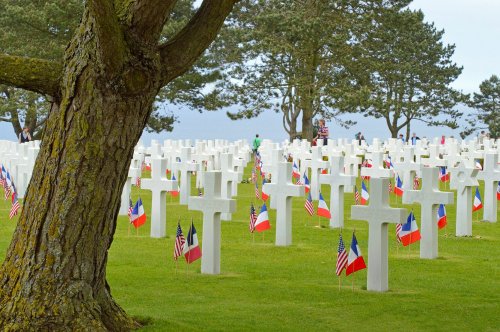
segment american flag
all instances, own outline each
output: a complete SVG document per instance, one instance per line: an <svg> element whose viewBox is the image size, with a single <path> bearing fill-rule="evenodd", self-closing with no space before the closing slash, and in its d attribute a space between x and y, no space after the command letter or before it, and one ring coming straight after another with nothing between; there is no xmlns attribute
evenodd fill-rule
<svg viewBox="0 0 500 332"><path fill-rule="evenodd" d="M305 204L305 208L306 210L311 216L314 215L314 207L311 196L311 195L310 191L309 194L307 198L306 199Z"/></svg>
<svg viewBox="0 0 500 332"><path fill-rule="evenodd" d="M343 242L342 236L340 233L339 238L338 252L337 256L336 271L337 276L339 276L346 267L348 262L348 258L344 243Z"/></svg>
<svg viewBox="0 0 500 332"><path fill-rule="evenodd" d="M255 230L255 225L257 218L256 210L255 209L252 203L251 205L250 211L249 226L249 230L252 234Z"/></svg>
<svg viewBox="0 0 500 332"><path fill-rule="evenodd" d="M402 228L402 224L398 224L400 223L396 224L396 238L398 243L401 243L400 233Z"/></svg>
<svg viewBox="0 0 500 332"><path fill-rule="evenodd" d="M358 190L356 186L354 186L354 197L356 205L359 205L360 201L360 195Z"/></svg>
<svg viewBox="0 0 500 332"><path fill-rule="evenodd" d="M390 179L389 181L388 190L389 194L392 193L393 189L392 187L392 183Z"/></svg>
<svg viewBox="0 0 500 332"><path fill-rule="evenodd" d="M129 200L129 206L127 214L130 220L131 214L132 216L133 207L133 203L130 197Z"/></svg>
<svg viewBox="0 0 500 332"><path fill-rule="evenodd" d="M414 190L418 190L418 189L420 186L420 179L419 177L415 175L413 183L413 188Z"/></svg>
<svg viewBox="0 0 500 332"><path fill-rule="evenodd" d="M295 184L298 185L302 185L303 184L300 178L301 177L299 177L296 182Z"/></svg>
<svg viewBox="0 0 500 332"><path fill-rule="evenodd" d="M141 186L141 178L139 175L137 178L136 176L136 181L135 183L136 187L140 188Z"/></svg>
<svg viewBox="0 0 500 332"><path fill-rule="evenodd" d="M255 193L256 199L260 199L260 193L257 181L255 184Z"/></svg>
<svg viewBox="0 0 500 332"><path fill-rule="evenodd" d="M4 185L4 192L5 194L4 197L6 201L9 197L11 193L11 188L7 182L5 182Z"/></svg>
<svg viewBox="0 0 500 332"><path fill-rule="evenodd" d="M174 249L174 260L176 260L182 255L184 247L185 241L185 239L181 228L180 223L178 223L176 237Z"/></svg>
<svg viewBox="0 0 500 332"><path fill-rule="evenodd" d="M12 200L13 198L12 205L9 215L9 219L11 219L16 215L17 215L19 208L20 210L20 205L17 198L17 195L14 191L13 195Z"/></svg>
<svg viewBox="0 0 500 332"><path fill-rule="evenodd" d="M4 186L5 185L5 181L3 177L1 170L0 173L0 186Z"/></svg>

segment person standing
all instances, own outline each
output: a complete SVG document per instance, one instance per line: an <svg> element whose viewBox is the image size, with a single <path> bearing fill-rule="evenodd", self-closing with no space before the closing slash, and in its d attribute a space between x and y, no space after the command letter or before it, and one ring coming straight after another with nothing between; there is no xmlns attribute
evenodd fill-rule
<svg viewBox="0 0 500 332"><path fill-rule="evenodd" d="M399 134L399 135L398 139L402 141L404 144L405 142L405 138L404 140L403 134Z"/></svg>
<svg viewBox="0 0 500 332"><path fill-rule="evenodd" d="M419 140L421 139L417 136L416 135L415 131L412 135L411 140L412 145L416 145L417 140Z"/></svg>
<svg viewBox="0 0 500 332"><path fill-rule="evenodd" d="M322 139L323 141L323 145L327 145L329 136L329 130L327 126L325 125L325 121L324 119L320 119L319 122L319 126L318 133L316 137L316 139Z"/></svg>
<svg viewBox="0 0 500 332"><path fill-rule="evenodd" d="M29 127L24 126L23 131L19 134L18 139L19 139L19 143L24 143L32 141L32 139L29 131Z"/></svg>
<svg viewBox="0 0 500 332"><path fill-rule="evenodd" d="M261 139L259 138L259 134L256 134L255 138L254 139L252 144L253 148L253 153L256 154L261 143Z"/></svg>

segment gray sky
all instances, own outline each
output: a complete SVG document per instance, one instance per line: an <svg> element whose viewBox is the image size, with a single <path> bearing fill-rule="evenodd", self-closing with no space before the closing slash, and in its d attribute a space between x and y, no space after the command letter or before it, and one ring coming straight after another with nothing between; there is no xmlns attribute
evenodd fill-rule
<svg viewBox="0 0 500 332"><path fill-rule="evenodd" d="M500 21L497 16L500 11L500 0L414 0L410 8L423 10L426 22L434 22L437 29L445 29L444 42L456 45L456 50L453 58L456 63L464 67L462 74L452 86L467 93L477 91L480 83L494 74L500 75ZM256 119L232 121L227 118L224 111L200 113L183 108L176 111L180 121L172 133L152 134L143 134L143 141L148 144L151 138L162 140L168 138L214 139L219 138L234 140L241 138L251 139L257 132L262 137L280 141L286 139L287 135L282 128L282 119L280 115L270 112L265 112ZM383 120L377 120L358 116L350 118L358 121L357 125L349 130L342 129L334 123L328 123L332 138L345 137L353 137L355 132L362 131L368 139L375 137L385 138L390 134ZM459 138L459 130L430 127L416 123L413 127L419 136L427 136L454 135ZM10 124L0 123L0 139L14 139L14 133Z"/></svg>

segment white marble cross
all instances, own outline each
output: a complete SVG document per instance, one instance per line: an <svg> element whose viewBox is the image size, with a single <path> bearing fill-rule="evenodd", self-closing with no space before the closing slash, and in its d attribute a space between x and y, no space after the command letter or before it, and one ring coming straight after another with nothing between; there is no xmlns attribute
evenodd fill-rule
<svg viewBox="0 0 500 332"><path fill-rule="evenodd" d="M498 184L500 180L500 169L498 166L498 154L494 153L486 153L484 159L483 170L479 172L477 178L484 181L484 195L483 220L489 222L497 222L497 206L496 191Z"/></svg>
<svg viewBox="0 0 500 332"><path fill-rule="evenodd" d="M372 153L372 167L370 168L366 167L362 167L361 170L361 176L369 176L372 178L390 178L391 176L391 172L393 172L389 169L385 169L383 166L384 161L383 160L383 153L379 151L375 151L373 152Z"/></svg>
<svg viewBox="0 0 500 332"><path fill-rule="evenodd" d="M370 181L370 197L369 204L365 206L356 205L351 207L351 218L355 220L367 220L369 224L368 257L368 269L367 290L382 292L388 290L388 223L405 223L407 215L407 210L402 208L391 208L389 205L389 195L388 190L389 178L372 178Z"/></svg>
<svg viewBox="0 0 500 332"><path fill-rule="evenodd" d="M224 198L228 198L228 199L232 197L232 189L233 183L239 183L242 179L242 174L234 170L233 163L233 154L229 153L224 153L220 155L221 177L221 197ZM231 213L221 213L221 219L227 221L232 219Z"/></svg>
<svg viewBox="0 0 500 332"><path fill-rule="evenodd" d="M191 172L197 172L200 166L196 163L192 162L191 149L190 147L182 147L181 150L180 162L175 161L174 164L176 165L175 169L180 171L180 193L179 204L187 204L191 191Z"/></svg>
<svg viewBox="0 0 500 332"><path fill-rule="evenodd" d="M273 178L274 182L270 183L266 183L263 187L266 193L269 193L271 197L275 197L277 206L276 227L276 246L286 246L291 245L292 241L292 197L297 196L304 196L305 192L305 187L295 185L291 182L292 164L288 162L279 162L278 165L277 174L273 174Z"/></svg>
<svg viewBox="0 0 500 332"><path fill-rule="evenodd" d="M434 167L442 167L447 166L447 163L445 159L440 158L439 154L439 150L440 146L438 145L429 145L428 151L429 153L429 158L422 158L421 161L425 166Z"/></svg>
<svg viewBox="0 0 500 332"><path fill-rule="evenodd" d="M312 147L311 168L310 189L311 195L313 200L318 200L319 198L320 186L319 179L322 169L327 168L328 166L328 162L323 160L321 150L321 148L317 146Z"/></svg>
<svg viewBox="0 0 500 332"><path fill-rule="evenodd" d="M356 146L349 144L348 143L345 147L345 155L344 159L345 173L347 175L352 175L356 177L357 179L358 175L358 169L359 169L358 165L360 165L362 161L361 162L361 157L358 156L356 150L353 148ZM349 185L344 187L344 191L349 193L353 193L354 186Z"/></svg>
<svg viewBox="0 0 500 332"><path fill-rule="evenodd" d="M466 166L466 163L462 160L457 167L450 168L450 173L451 177L450 184L451 189L457 189L456 229L456 236L472 236L472 208L471 204L472 196L472 187L478 186L478 182L476 178L478 173L478 169Z"/></svg>
<svg viewBox="0 0 500 332"><path fill-rule="evenodd" d="M438 230L437 213L439 204L453 204L454 200L452 192L443 192L439 190L438 178L439 174L439 168L433 167L422 167L422 185L421 190L404 190L402 202L405 204L410 204L416 202L420 204L421 208L421 229L420 258L433 259L438 257Z"/></svg>
<svg viewBox="0 0 500 332"><path fill-rule="evenodd" d="M193 210L202 211L203 215L203 241L202 252L201 273L206 274L220 274L221 229L221 213L233 213L236 209L236 201L232 199L221 198L221 180L222 176L220 171L208 171L204 173L204 196L190 196L188 202L188 209Z"/></svg>
<svg viewBox="0 0 500 332"><path fill-rule="evenodd" d="M130 195L131 193L131 189L132 179L136 179L139 174L140 177L140 168L136 168L131 164L128 172L127 179L122 190L121 201L119 212L119 215L128 215Z"/></svg>
<svg viewBox="0 0 500 332"><path fill-rule="evenodd" d="M416 174L420 169L420 165L414 162L414 149L410 146L406 146L404 149L404 162L394 162L394 166L398 174L401 174L403 177L403 189L404 191L413 189L413 180Z"/></svg>
<svg viewBox="0 0 500 332"><path fill-rule="evenodd" d="M162 158L151 158L151 179L143 179L141 182L141 188L152 191L151 212L151 237L156 238L166 237L166 192L178 189L178 185L177 181L169 180L166 177L166 160Z"/></svg>
<svg viewBox="0 0 500 332"><path fill-rule="evenodd" d="M331 189L330 200L330 212L331 210L330 228L340 228L344 227L344 186L353 186L356 182L356 176L352 175L347 175L344 171L344 156L330 156L330 174L320 174L320 183L330 185Z"/></svg>

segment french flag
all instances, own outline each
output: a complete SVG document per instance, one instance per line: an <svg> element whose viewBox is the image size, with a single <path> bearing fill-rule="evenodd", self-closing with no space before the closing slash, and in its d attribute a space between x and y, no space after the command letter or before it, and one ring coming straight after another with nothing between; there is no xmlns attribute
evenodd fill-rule
<svg viewBox="0 0 500 332"><path fill-rule="evenodd" d="M265 188L264 186L266 183L266 179L264 178L263 180L261 194L261 198L263 201L267 201L268 197L269 199L269 194L265 192Z"/></svg>
<svg viewBox="0 0 500 332"><path fill-rule="evenodd" d="M179 187L178 189L170 192L170 194L174 197L178 196L180 192L180 191ZM172 176L171 180L174 181L176 181L176 179L175 175L172 175Z"/></svg>
<svg viewBox="0 0 500 332"><path fill-rule="evenodd" d="M440 229L444 228L447 224L447 219L446 210L444 204L440 204L438 210L437 219L438 217L438 229Z"/></svg>
<svg viewBox="0 0 500 332"><path fill-rule="evenodd" d="M202 254L199 245L199 243L196 230L193 223L192 223L189 231L187 237L186 241L184 245L183 253L187 263L189 264L195 261L200 258L201 258Z"/></svg>
<svg viewBox="0 0 500 332"><path fill-rule="evenodd" d="M307 173L304 173L303 178L304 180L303 184L305 187L305 193L308 193L310 190L310 183L308 178L306 174Z"/></svg>
<svg viewBox="0 0 500 332"><path fill-rule="evenodd" d="M368 203L369 197L370 197L365 184L363 180L362 182L361 199L361 205L366 205L367 201Z"/></svg>
<svg viewBox="0 0 500 332"><path fill-rule="evenodd" d="M399 196L403 196L402 182L399 176L400 175L397 175L396 184L394 190L395 195Z"/></svg>
<svg viewBox="0 0 500 332"><path fill-rule="evenodd" d="M257 232L261 232L267 230L271 228L267 209L266 204L263 204L263 205L255 223L255 229Z"/></svg>
<svg viewBox="0 0 500 332"><path fill-rule="evenodd" d="M482 166L479 160L475 159L475 168L479 170L482 170Z"/></svg>
<svg viewBox="0 0 500 332"><path fill-rule="evenodd" d="M406 223L402 225L400 233L401 243L402 241L403 246L407 246L411 244L420 240L421 239L421 235L418 228L413 212L410 212L410 214L407 219Z"/></svg>
<svg viewBox="0 0 500 332"><path fill-rule="evenodd" d="M319 197L319 201L317 211L317 215L320 216L327 218L331 218L331 214L325 201L321 193L320 193Z"/></svg>
<svg viewBox="0 0 500 332"><path fill-rule="evenodd" d="M130 219L130 223L132 223L136 229L144 224L145 224L147 217L145 213L141 198L139 198L134 207L131 213Z"/></svg>
<svg viewBox="0 0 500 332"><path fill-rule="evenodd" d="M473 206L473 212L476 211L480 210L483 207L480 194L479 189L477 186L476 189Z"/></svg>
<svg viewBox="0 0 500 332"><path fill-rule="evenodd" d="M346 276L357 271L361 270L366 268L366 265L361 253L361 251L358 245L358 244L357 240L353 232L353 235L350 249L348 257L348 261L346 271Z"/></svg>
<svg viewBox="0 0 500 332"><path fill-rule="evenodd" d="M300 179L300 173L298 167L295 162L293 162L292 171L292 177L296 179Z"/></svg>
<svg viewBox="0 0 500 332"><path fill-rule="evenodd" d="M496 194L497 198L497 200L500 200L500 182L498 182Z"/></svg>
<svg viewBox="0 0 500 332"><path fill-rule="evenodd" d="M440 167L439 176L439 180L442 182L448 182L450 179L450 174L446 172L446 167Z"/></svg>

